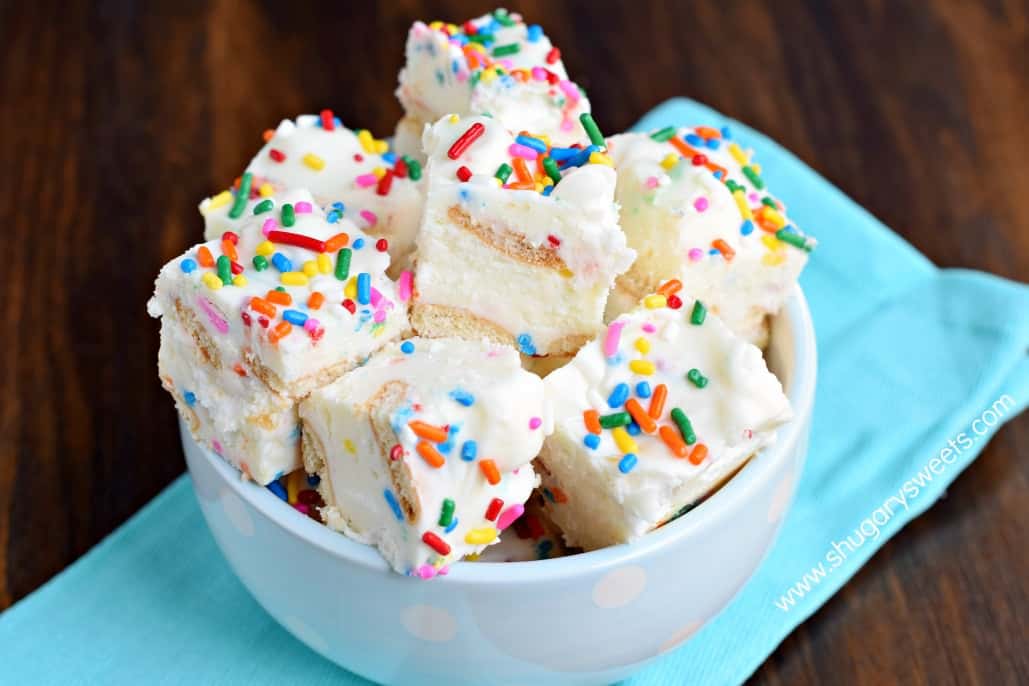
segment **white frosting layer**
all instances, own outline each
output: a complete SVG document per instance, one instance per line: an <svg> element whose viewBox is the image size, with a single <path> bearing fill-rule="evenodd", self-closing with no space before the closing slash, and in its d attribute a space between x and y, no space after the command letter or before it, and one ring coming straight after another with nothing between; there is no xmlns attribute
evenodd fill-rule
<svg viewBox="0 0 1029 686"><path fill-rule="evenodd" d="M294 121L284 119L245 170L253 174L252 195L260 200L262 185L269 184L263 191L278 193L291 189L308 189L322 207L341 201L344 205L344 214L373 236L386 238L395 264L404 265L414 246L414 239L421 216L423 200L423 183L413 180L406 160L398 164L398 156L387 151L385 141L375 141L367 131L354 133L336 120L331 130L323 127L322 118L316 115L301 115ZM211 197L200 204L206 222L205 239L218 238L226 230L236 230L228 215L231 205L223 196L218 203ZM391 175L388 185L379 181L386 174ZM413 175L421 178L420 170L416 168Z"/></svg>
<svg viewBox="0 0 1029 686"><path fill-rule="evenodd" d="M518 355L511 348L479 341L414 339L383 349L362 366L302 401L300 411L307 431L312 431L327 452L321 490L328 506L323 512L329 525L357 539L375 545L396 571L430 577L450 562L496 542L496 531L516 519L537 481L529 463L540 450L547 426L541 380L520 368ZM400 459L410 476L410 493L399 493L390 475L390 459ZM443 444L417 436L410 425L412 421L450 429ZM419 452L418 443L426 439L445 461L440 467L432 466ZM384 387L400 382L401 402L383 405ZM422 540L426 531L437 535L451 551L442 554ZM481 466L484 460L492 460L501 478L496 485L490 483ZM418 516L410 522L398 504L406 498L417 503ZM451 524L440 525L445 499L454 502ZM487 508L496 497L504 501L494 521L486 518ZM390 436L377 435L375 424L390 426ZM466 539L473 530L485 536L481 539ZM402 453L392 455L397 440Z"/></svg>
<svg viewBox="0 0 1029 686"><path fill-rule="evenodd" d="M782 204L771 196L750 153L741 149L735 142L710 129L679 128L674 132L681 145L653 140L649 134L626 133L609 139L609 149L619 174L616 199L621 208L620 220L630 245L638 252L634 266L618 284L626 296L621 307L609 306L609 317L616 316L667 278L680 278L689 294L708 304L736 332L759 345L765 341L764 316L780 311L808 257L806 251L777 239L774 230L791 225ZM684 156L684 152L693 151L706 159L694 163L693 155ZM774 209L763 207L765 198L776 204ZM736 184L738 200L727 184ZM807 239L810 248L815 242Z"/></svg>
<svg viewBox="0 0 1029 686"><path fill-rule="evenodd" d="M754 453L774 440L774 430L791 417L791 408L778 380L768 371L759 349L736 336L710 313L701 325L691 324L692 300L679 309L642 307L618 318L604 335L584 347L568 365L551 373L544 381L548 400L554 406L555 430L539 458L545 463L544 487L558 487L565 493L554 501L547 501L547 508L570 544L591 548L636 539L710 491ZM633 398L653 421L653 426L633 423L635 427L605 428L594 434L588 427L583 413L595 410L601 417L629 411ZM682 409L696 434L692 445L671 417L672 408ZM667 393L663 408L654 418L648 413L659 385L664 385ZM660 435L661 427L683 440L682 453L676 454ZM695 368L707 379L701 388L686 377ZM695 452L699 444L706 446L706 457Z"/></svg>
<svg viewBox="0 0 1029 686"><path fill-rule="evenodd" d="M308 192L296 189L274 198L272 210L257 215L250 205L238 227L237 260L244 272L232 284L223 285L215 267L202 266L202 247L216 260L223 254L223 241L213 240L191 249L161 268L150 309L153 316L175 311L176 301L200 322L216 346L235 357L244 357L244 365L278 392L297 397L334 378L407 329L406 304L398 297L396 285L383 273L389 263L389 255L376 249L374 240L345 218L331 224ZM346 240L337 239L351 255L346 281L337 278L338 250L327 253L278 241L270 245L264 233L268 228L325 242L345 232ZM269 302L268 293L281 286L292 300L287 306ZM284 225L283 208L288 204L308 211L296 213L294 226ZM253 260L262 251L268 267L259 270ZM366 279L369 286L367 302L363 302L359 285ZM321 294L323 303L315 308L310 298L314 292ZM272 317L260 311L274 309ZM304 283L285 283L290 278Z"/></svg>
<svg viewBox="0 0 1029 686"><path fill-rule="evenodd" d="M549 135L555 144L562 145L582 140L584 132L578 118L581 113L590 111L589 101L579 87L569 80L559 54L539 27L526 25L518 14L502 15L509 26L503 25L495 15L485 15L459 26L416 22L409 32L406 49L406 65L400 73L397 94L409 118L421 122L432 122L446 114L487 114L499 119L508 129Z"/></svg>

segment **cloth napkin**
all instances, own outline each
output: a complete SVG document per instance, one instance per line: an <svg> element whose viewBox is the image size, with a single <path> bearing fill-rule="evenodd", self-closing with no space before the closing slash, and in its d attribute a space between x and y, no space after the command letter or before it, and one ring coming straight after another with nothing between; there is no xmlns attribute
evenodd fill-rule
<svg viewBox="0 0 1029 686"><path fill-rule="evenodd" d="M780 538L756 574L727 609L678 650L650 665L628 681L635 686L678 686L683 683L736 684L747 678L794 628L812 614L906 523L931 506L1004 422L1015 417L1029 402L1029 287L968 270L941 270L787 151L769 139L695 102L676 98L648 114L636 127L645 130L671 125L729 126L735 139L755 151L765 177L788 206L793 220L820 241L801 280L812 310L818 338L820 366L809 457ZM0 615L0 679L12 683L79 683L366 684L307 649L267 616L229 570L206 527L185 475L84 557L27 598Z"/></svg>

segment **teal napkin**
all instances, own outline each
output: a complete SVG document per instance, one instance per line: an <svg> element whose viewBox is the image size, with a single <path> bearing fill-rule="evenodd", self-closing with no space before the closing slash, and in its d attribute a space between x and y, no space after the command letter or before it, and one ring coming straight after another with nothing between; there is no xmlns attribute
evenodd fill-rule
<svg viewBox="0 0 1029 686"><path fill-rule="evenodd" d="M801 281L814 315L821 360L809 458L780 538L756 574L730 606L684 646L643 670L628 682L635 685L734 684L745 680L792 630L815 611L858 570L883 543L932 504L975 457L1002 423L1016 416L1029 401L1029 287L977 272L939 269L845 195L773 141L697 103L679 99L665 103L646 116L636 128L649 129L675 124L728 125L741 145L755 149L764 173L798 225L820 240ZM328 662L285 633L253 600L227 567L206 527L186 477L181 477L121 528L45 586L0 615L0 675L11 683L84 683L367 684Z"/></svg>

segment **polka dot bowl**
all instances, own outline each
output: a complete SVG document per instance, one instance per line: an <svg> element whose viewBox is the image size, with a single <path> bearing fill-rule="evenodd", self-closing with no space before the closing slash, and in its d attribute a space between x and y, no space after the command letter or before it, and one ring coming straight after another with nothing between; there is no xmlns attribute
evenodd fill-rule
<svg viewBox="0 0 1029 686"><path fill-rule="evenodd" d="M773 324L769 363L782 380L797 417L781 430L776 444L756 457L721 489L688 514L631 544L558 559L511 563L457 563L447 576L427 581L393 574L373 548L353 542L293 510L268 490L240 480L237 472L182 432L187 461L202 510L220 548L243 583L266 610L294 636L325 657L355 673L385 684L601 684L623 679L651 660L683 643L726 606L753 573L772 544L790 502L805 457L814 394L816 363L814 332L806 303L799 288Z"/></svg>

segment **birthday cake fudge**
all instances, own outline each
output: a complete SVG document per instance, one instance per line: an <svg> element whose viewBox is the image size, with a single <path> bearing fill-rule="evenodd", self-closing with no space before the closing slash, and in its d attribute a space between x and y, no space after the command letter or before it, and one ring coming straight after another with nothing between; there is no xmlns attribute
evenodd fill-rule
<svg viewBox="0 0 1029 686"><path fill-rule="evenodd" d="M355 539L375 545L395 571L427 578L445 572L449 563L496 542L501 531L520 517L537 481L530 463L540 450L547 427L542 380L521 368L518 355L512 348L483 341L414 338L382 349L364 365L312 394L299 405L303 426L303 454L306 470L320 477L319 490L327 506L320 511L329 526Z"/></svg>
<svg viewBox="0 0 1029 686"><path fill-rule="evenodd" d="M570 145L585 136L579 120L581 114L591 109L584 92L569 79L559 53L538 25L527 25L520 16L501 9L491 14L467 21L460 25L416 22L409 31L406 48L406 64L400 73L397 94L406 114L397 127L395 142L398 150L413 156L421 155L422 129L447 114L492 116L511 131L529 131L547 136L554 145Z"/></svg>
<svg viewBox="0 0 1029 686"><path fill-rule="evenodd" d="M536 463L545 490L553 496L545 500L546 511L565 535L566 543L589 550L634 540L674 517L717 486L775 438L775 429L791 418L791 408L776 377L768 371L759 349L734 334L699 301L680 298L681 283L670 281L644 299L644 305L611 321L605 333L582 348L568 365L551 373L543 382L554 413L554 427Z"/></svg>
<svg viewBox="0 0 1029 686"><path fill-rule="evenodd" d="M316 115L301 115L294 121L285 118L274 131L265 132L265 144L249 164L236 187L201 202L199 209L205 220L205 239L210 240L220 237L225 231L235 231L254 205L286 190L305 189L311 192L316 202L327 209L330 220L346 216L368 233L383 241L392 258L390 273L396 276L407 264L421 216L423 197L421 164L413 158L390 152L386 141L376 139L366 130L354 131L346 127L327 109Z"/></svg>
<svg viewBox="0 0 1029 686"><path fill-rule="evenodd" d="M467 338L487 337L498 342L511 343L527 356L573 353L602 326L603 310L615 277L629 267L634 257L617 222L617 209L613 201L615 174L602 150L603 139L589 114L583 115L593 143L580 147L552 147L544 139L526 134L512 135L497 119L449 115L426 129L424 147L429 157L426 168L428 180L424 219L417 239L416 286L412 302L412 325L420 335L434 337L456 335Z"/></svg>
<svg viewBox="0 0 1029 686"><path fill-rule="evenodd" d="M728 131L704 127L662 129L649 134L629 133L610 138L609 151L618 172L616 199L620 207L620 224L637 257L630 270L619 279L609 305L608 319L629 309L666 279L679 278L689 296L700 299L735 332L762 348L767 344L767 316L776 314L790 294L815 242L790 223L782 203L769 192L756 161L731 138Z"/></svg>

